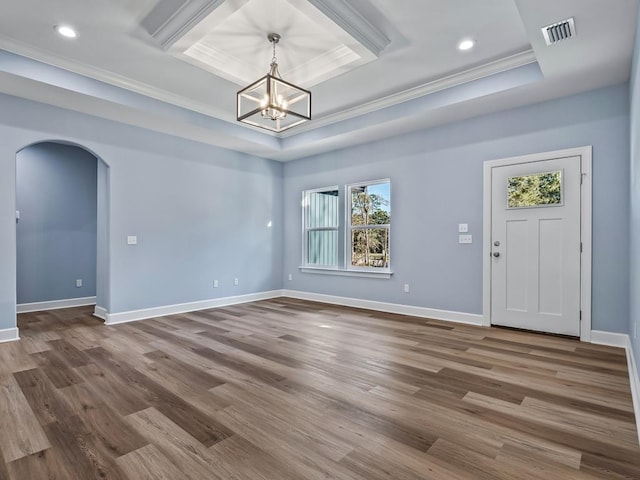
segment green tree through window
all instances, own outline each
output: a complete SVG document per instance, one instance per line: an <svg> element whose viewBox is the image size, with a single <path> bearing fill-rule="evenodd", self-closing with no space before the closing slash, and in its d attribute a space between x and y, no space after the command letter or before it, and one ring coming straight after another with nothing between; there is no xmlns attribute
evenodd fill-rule
<svg viewBox="0 0 640 480"><path fill-rule="evenodd" d="M390 201L390 186L389 181L364 185L350 186L351 202L351 220L350 224L351 236L351 266L358 267L389 268L389 229L391 220Z"/></svg>
<svg viewBox="0 0 640 480"><path fill-rule="evenodd" d="M561 170L556 172L542 173L538 174L514 177L508 178L508 208L515 208L550 205L558 205L562 203L561 193Z"/></svg>

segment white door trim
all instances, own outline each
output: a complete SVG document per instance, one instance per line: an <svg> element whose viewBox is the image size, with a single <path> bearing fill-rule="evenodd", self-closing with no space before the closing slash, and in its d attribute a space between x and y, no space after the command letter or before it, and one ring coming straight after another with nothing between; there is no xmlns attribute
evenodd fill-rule
<svg viewBox="0 0 640 480"><path fill-rule="evenodd" d="M582 313L580 331L580 340L587 342L591 342L591 278L592 256L592 146L581 147L508 158L489 161L484 161L483 223L483 326L491 326L491 263L490 259L491 245L491 220L492 169L496 167L548 160L566 157L580 156L582 165L581 212L581 240L582 244L581 267L581 309Z"/></svg>

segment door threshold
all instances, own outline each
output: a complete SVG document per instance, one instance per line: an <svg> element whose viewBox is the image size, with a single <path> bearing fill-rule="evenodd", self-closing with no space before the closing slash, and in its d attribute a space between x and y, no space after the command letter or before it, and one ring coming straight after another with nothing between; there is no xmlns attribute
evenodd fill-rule
<svg viewBox="0 0 640 480"><path fill-rule="evenodd" d="M522 328L506 326L498 325L493 325L492 323L491 327L501 329L514 331L526 333L535 334L566 339L580 340L580 337L578 336L563 334L547 332L532 330Z"/></svg>

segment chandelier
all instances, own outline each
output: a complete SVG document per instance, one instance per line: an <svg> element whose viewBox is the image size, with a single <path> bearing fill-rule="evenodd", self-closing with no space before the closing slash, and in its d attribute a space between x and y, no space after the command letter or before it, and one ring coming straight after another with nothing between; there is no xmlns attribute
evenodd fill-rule
<svg viewBox="0 0 640 480"><path fill-rule="evenodd" d="M276 132L281 132L307 121L311 119L311 92L286 81L281 78L278 68L276 53L276 46L282 37L277 33L269 33L267 37L273 48L273 54L269 73L238 92L237 97L237 120L244 123Z"/></svg>

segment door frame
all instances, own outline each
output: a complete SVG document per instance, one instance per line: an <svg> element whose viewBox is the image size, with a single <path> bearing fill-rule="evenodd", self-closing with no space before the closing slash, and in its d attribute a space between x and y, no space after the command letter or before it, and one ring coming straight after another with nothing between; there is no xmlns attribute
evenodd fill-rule
<svg viewBox="0 0 640 480"><path fill-rule="evenodd" d="M492 168L549 160L566 157L581 156L581 170L582 182L580 196L580 234L582 245L582 253L580 263L580 307L581 311L580 334L580 341L591 342L591 304L592 288L591 284L592 256L592 146L580 147L487 161L483 165L484 184L483 191L483 326L491 326L491 272L492 264L490 260L491 250L492 218Z"/></svg>

